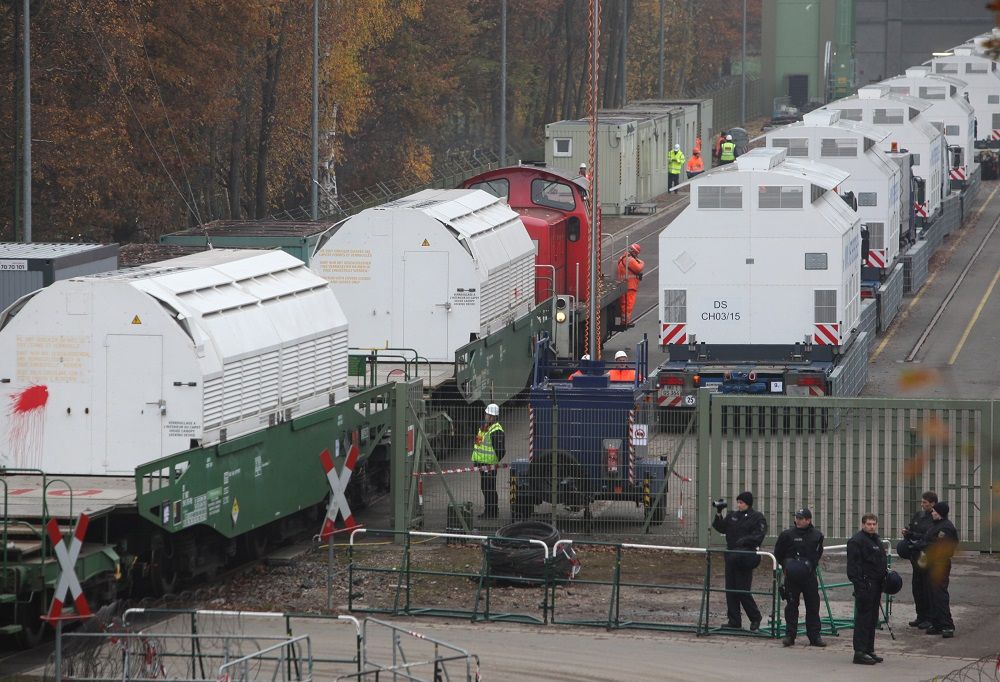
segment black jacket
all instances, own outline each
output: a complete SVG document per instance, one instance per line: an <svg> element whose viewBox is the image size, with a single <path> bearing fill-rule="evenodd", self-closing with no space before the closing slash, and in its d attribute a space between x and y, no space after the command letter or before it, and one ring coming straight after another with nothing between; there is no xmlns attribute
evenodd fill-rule
<svg viewBox="0 0 1000 682"><path fill-rule="evenodd" d="M915 546L927 553L927 560L929 564L951 561L959 540L957 530L952 522L947 517L933 522L922 539Z"/></svg>
<svg viewBox="0 0 1000 682"><path fill-rule="evenodd" d="M779 564L784 567L786 560L797 557L808 562L814 570L823 554L823 544L824 538L823 534L811 524L802 530L794 526L783 531L777 539L774 550L774 554Z"/></svg>
<svg viewBox="0 0 1000 682"><path fill-rule="evenodd" d="M847 543L847 577L856 586L868 586L883 583L887 571L887 557L880 537L876 534L869 534L860 529Z"/></svg>
<svg viewBox="0 0 1000 682"><path fill-rule="evenodd" d="M929 511L927 512L921 510L914 514L909 523L906 530L905 537L912 545L918 545L925 535L934 521Z"/></svg>
<svg viewBox="0 0 1000 682"><path fill-rule="evenodd" d="M767 533L768 525L763 514L749 507L746 511L731 511L723 517L717 514L713 520L712 527L726 536L727 549L734 550L755 550L760 547Z"/></svg>

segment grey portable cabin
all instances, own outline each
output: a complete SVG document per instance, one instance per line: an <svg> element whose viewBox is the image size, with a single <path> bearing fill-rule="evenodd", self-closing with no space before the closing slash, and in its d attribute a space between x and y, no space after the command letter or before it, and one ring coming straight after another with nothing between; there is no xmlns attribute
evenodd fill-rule
<svg viewBox="0 0 1000 682"><path fill-rule="evenodd" d="M711 151L717 134L713 121L713 99L646 99L633 102L627 106L627 110L653 110L660 108L673 112L679 108L681 112L672 114L672 119L670 146L680 144L683 152L689 157L694 149L696 138L700 135L702 139L702 156L707 170L711 167L712 157Z"/></svg>
<svg viewBox="0 0 1000 682"><path fill-rule="evenodd" d="M25 243L0 243L0 309L5 309L18 299L58 280L116 270L118 266L119 248L116 244L107 245L76 243Z"/></svg>
<svg viewBox="0 0 1000 682"><path fill-rule="evenodd" d="M641 117L598 113L598 153L599 191L602 215L621 215L628 212L628 207L639 202L637 186L638 132ZM545 128L545 164L571 175L577 174L581 165L589 161L589 121L585 119L575 120L565 120L547 124Z"/></svg>

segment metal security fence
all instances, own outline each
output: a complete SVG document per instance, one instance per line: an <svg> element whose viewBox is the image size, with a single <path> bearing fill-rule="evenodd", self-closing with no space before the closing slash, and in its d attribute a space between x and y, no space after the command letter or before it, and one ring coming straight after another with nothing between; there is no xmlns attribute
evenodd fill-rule
<svg viewBox="0 0 1000 682"><path fill-rule="evenodd" d="M743 124L741 118L742 96L742 84L740 76L730 76L692 91L692 97L713 99L713 124L716 130L726 130ZM748 74L746 80L746 121L772 115L762 104L763 83L756 75Z"/></svg>
<svg viewBox="0 0 1000 682"><path fill-rule="evenodd" d="M618 407L582 407L560 392L531 394L528 390L500 405L499 422L503 428L506 455L496 466L473 463L472 452L485 417L482 405L450 411L449 431L436 437L419 438L421 446L408 470L412 492L408 505L409 527L460 532L490 532L514 521L535 519L548 521L568 535L609 535L619 538L655 536L674 545L693 542L697 528L694 482L696 463L697 430L693 412L675 413L658 409L653 391L630 392ZM486 507L490 480L495 480L497 509Z"/></svg>
<svg viewBox="0 0 1000 682"><path fill-rule="evenodd" d="M996 446L997 404L991 401L854 399L816 398L805 407L801 400L774 397L760 398L710 395L703 389L699 409L699 499L705 503L716 496L734 498L742 490L754 491L756 508L770 521L772 535L787 527L796 508L807 506L813 510L814 522L832 543L848 539L856 531L862 513L878 513L883 529L903 528L917 507L923 490L934 490L951 505L951 515L965 548L990 551L997 545L997 527L992 522L994 503L994 473L999 450ZM708 529L699 532L699 545L709 542Z"/></svg>

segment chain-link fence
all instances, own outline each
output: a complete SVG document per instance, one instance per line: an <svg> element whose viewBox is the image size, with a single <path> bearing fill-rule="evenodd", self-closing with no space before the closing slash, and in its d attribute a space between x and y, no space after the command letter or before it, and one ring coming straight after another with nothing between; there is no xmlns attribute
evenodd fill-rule
<svg viewBox="0 0 1000 682"><path fill-rule="evenodd" d="M669 544L687 544L697 536L694 491L697 431L691 410L681 414L657 409L655 393L627 382L609 390L579 393L570 389L569 381L555 381L540 389L529 389L503 404L492 433L482 406L451 411L451 432L432 440L415 462L411 477L416 485L414 514L420 527L430 530L490 532L514 520L541 519L557 526L565 535L610 536L618 539L655 537Z"/></svg>

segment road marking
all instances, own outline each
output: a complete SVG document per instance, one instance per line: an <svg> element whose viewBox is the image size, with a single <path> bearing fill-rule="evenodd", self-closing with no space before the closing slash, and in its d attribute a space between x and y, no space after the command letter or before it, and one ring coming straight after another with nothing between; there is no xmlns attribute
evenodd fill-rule
<svg viewBox="0 0 1000 682"><path fill-rule="evenodd" d="M948 361L948 365L954 365L958 356L963 348L966 341L973 327L978 320L987 301L991 295L995 286L1000 278L1000 268L998 268L988 288L982 297L972 317L965 328L957 346Z"/></svg>
<svg viewBox="0 0 1000 682"><path fill-rule="evenodd" d="M895 323L891 325L889 332L883 339L871 356L869 362L873 364L895 335L896 331L902 326L902 322L906 320L913 308L919 301L935 280L941 269L932 272L918 293L910 301ZM976 212L975 219L977 220L999 190L999 187L994 189ZM946 252L949 258L960 244L964 242L969 233L965 233Z"/></svg>

